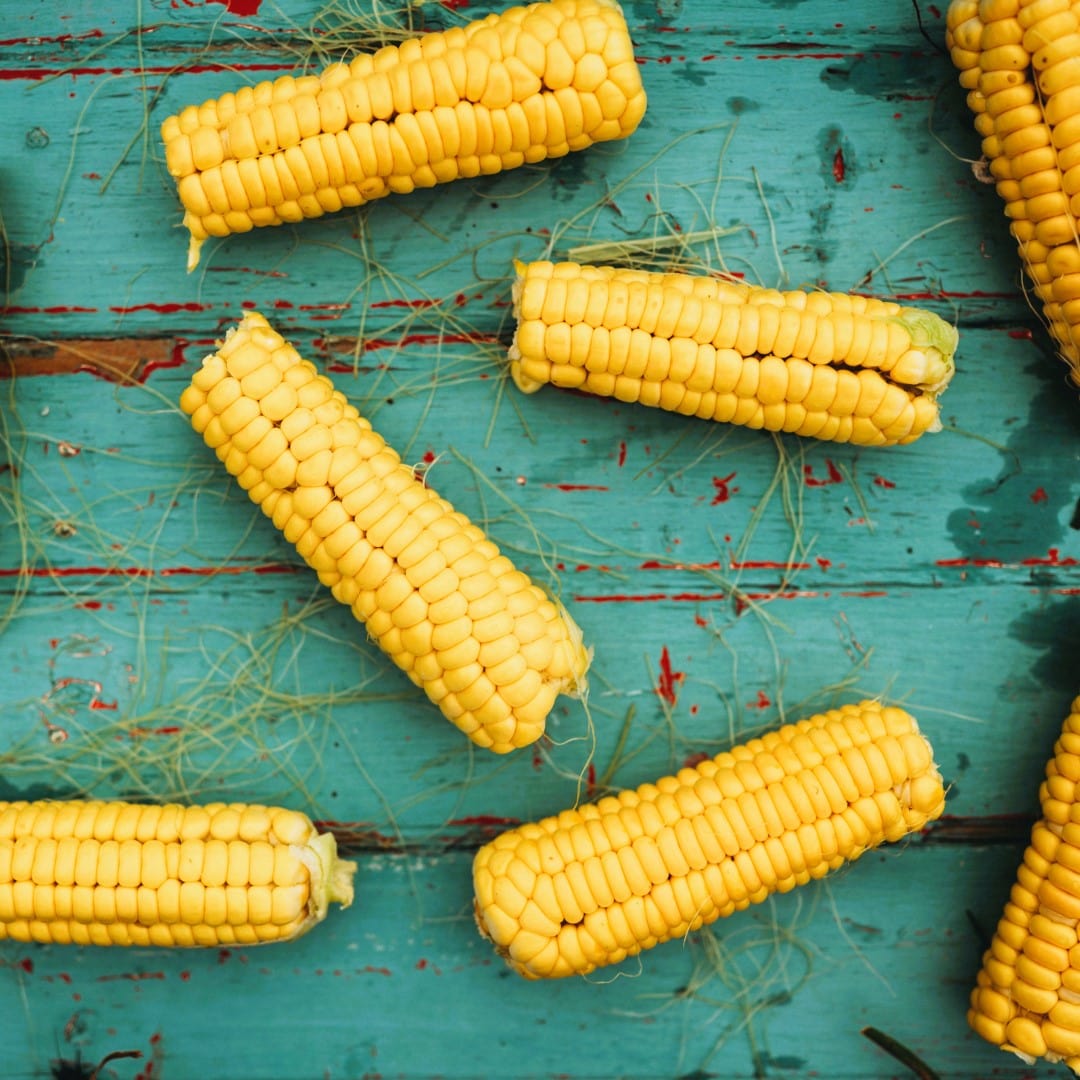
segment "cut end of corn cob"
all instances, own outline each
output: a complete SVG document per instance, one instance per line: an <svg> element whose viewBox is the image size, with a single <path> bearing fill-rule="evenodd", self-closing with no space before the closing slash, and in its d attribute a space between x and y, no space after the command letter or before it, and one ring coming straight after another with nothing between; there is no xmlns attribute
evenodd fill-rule
<svg viewBox="0 0 1080 1080"><path fill-rule="evenodd" d="M150 805L111 801L0 802L0 940L81 945L242 946L296 939L324 919L332 902L348 908L353 899L356 864L338 857L334 835L320 832L306 815L289 809L250 804Z"/></svg>
<svg viewBox="0 0 1080 1080"><path fill-rule="evenodd" d="M205 359L180 398L181 408L232 476L279 529L338 600L348 606L382 650L476 744L501 754L536 741L544 733L546 718L559 695L584 696L591 656L580 629L563 606L511 562L486 535L413 471L332 384L254 311L229 332L220 350Z"/></svg>
<svg viewBox="0 0 1080 1080"><path fill-rule="evenodd" d="M1076 698L1063 725L1039 792L1041 816L1032 829L1028 846L970 996L968 1022L975 1032L992 1044L1031 1063L1038 1059L1063 1063L1080 1075L1080 697Z"/></svg>
<svg viewBox="0 0 1080 1080"><path fill-rule="evenodd" d="M548 384L716 421L828 440L874 446L910 443L923 434L941 429L938 399L954 377L957 329L932 312L860 296L825 292L779 291L708 277L541 261L517 265L513 302L517 326L509 354L511 377L528 394Z"/></svg>
<svg viewBox="0 0 1080 1080"><path fill-rule="evenodd" d="M473 863L474 911L479 929L515 971L530 979L583 975L685 934L825 874L885 841L898 841L942 814L945 794L930 746L907 711L865 700L791 724L661 780L505 832L479 850Z"/></svg>
<svg viewBox="0 0 1080 1080"><path fill-rule="evenodd" d="M946 14L946 42L973 116L976 130L1024 268L1042 308L1044 319L1075 384L1080 385L1080 154L1080 6L1061 0L1028 0L1000 3L953 0Z"/></svg>
<svg viewBox="0 0 1080 1080"><path fill-rule="evenodd" d="M625 19L614 0L555 0L513 7L443 32L426 34L331 66L318 75L280 78L220 96L166 118L161 128L168 171L176 180L189 237L188 270L196 266L205 239L313 217L457 179L492 174L631 135L645 114L646 98Z"/></svg>

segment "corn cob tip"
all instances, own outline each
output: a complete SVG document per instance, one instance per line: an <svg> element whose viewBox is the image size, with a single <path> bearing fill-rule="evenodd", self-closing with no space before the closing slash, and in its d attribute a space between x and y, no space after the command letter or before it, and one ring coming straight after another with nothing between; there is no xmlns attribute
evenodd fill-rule
<svg viewBox="0 0 1080 1080"><path fill-rule="evenodd" d="M318 834L302 846L294 845L292 851L308 869L311 881L309 903L310 925L324 920L331 903L337 903L344 909L352 905L355 893L353 879L358 867L355 862L339 858L335 836L330 832Z"/></svg>
<svg viewBox="0 0 1080 1080"><path fill-rule="evenodd" d="M920 350L925 356L924 367L918 380L914 385L925 394L935 398L946 390L955 373L955 357L959 344L959 333L956 327L929 310L914 308L903 308L894 318L910 336L913 350Z"/></svg>

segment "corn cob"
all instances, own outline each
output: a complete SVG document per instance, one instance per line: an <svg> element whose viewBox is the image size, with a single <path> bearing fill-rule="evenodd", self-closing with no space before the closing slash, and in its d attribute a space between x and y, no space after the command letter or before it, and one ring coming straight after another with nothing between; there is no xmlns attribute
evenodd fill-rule
<svg viewBox="0 0 1080 1080"><path fill-rule="evenodd" d="M0 802L0 940L87 945L215 946L256 944L294 939L325 918L330 902L351 905L355 864L338 858L333 834L319 833L305 814L277 807L221 803L199 806L133 804L116 801Z"/></svg>
<svg viewBox="0 0 1080 1080"><path fill-rule="evenodd" d="M902 710L866 700L789 725L658 781L505 832L479 850L474 861L475 914L480 929L513 968L528 979L586 974L691 931L827 873L882 842L899 840L942 813L945 793L928 744L913 718Z"/></svg>
<svg viewBox="0 0 1080 1080"><path fill-rule="evenodd" d="M1080 701L1077 697L1063 725L1039 791L1041 817L1031 829L1030 840L970 997L969 1024L983 1039L1032 1063L1038 1058L1063 1062L1080 1075L1080 824Z"/></svg>
<svg viewBox="0 0 1080 1080"><path fill-rule="evenodd" d="M644 115L646 99L626 22L615 0L556 0L512 8L443 32L431 33L332 65L318 75L281 77L188 107L165 120L161 128L168 171L175 178L190 238L188 270L195 266L205 239L315 217L383 197L466 177L492 174L631 135Z"/></svg>
<svg viewBox="0 0 1080 1080"><path fill-rule="evenodd" d="M545 383L712 420L860 445L908 444L926 431L940 430L938 397L953 377L957 332L934 313L867 297L823 292L782 292L714 278L540 261L518 265L513 297L517 326L509 354L511 376L520 390L531 393Z"/></svg>
<svg viewBox="0 0 1080 1080"><path fill-rule="evenodd" d="M1002 201L1013 238L1050 332L1074 382L1080 383L1080 181L1080 7L1065 0L1015 0L1005 3L952 0L946 15L946 43L959 75L990 172Z"/></svg>
<svg viewBox="0 0 1080 1080"><path fill-rule="evenodd" d="M197 432L339 601L347 605L383 650L474 743L501 754L539 739L557 695L584 693L589 657L577 626L565 610L511 563L490 539L414 473L339 391L256 313L249 312L194 375L179 402Z"/></svg>

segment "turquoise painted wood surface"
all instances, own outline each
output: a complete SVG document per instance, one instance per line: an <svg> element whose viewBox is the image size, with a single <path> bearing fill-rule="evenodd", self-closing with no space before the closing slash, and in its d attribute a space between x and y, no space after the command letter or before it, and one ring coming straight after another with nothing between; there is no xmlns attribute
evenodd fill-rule
<svg viewBox="0 0 1080 1080"><path fill-rule="evenodd" d="M156 134L162 116L230 88L327 60L341 37L317 3L110 2L64 6L2 4L0 201L6 244L0 495L0 797L92 794L288 801L333 826L359 864L357 903L293 945L218 953L0 947L0 1076L85 1077L113 1051L100 1077L785 1077L876 1078L908 1074L860 1031L885 1030L946 1077L1061 1075L1052 1065L1031 1070L976 1040L963 1020L967 993L1022 851L1045 758L1080 680L1079 402L1026 299L996 194L974 175L977 142L943 47L942 5L636 0L626 5L651 105L635 138L546 165L209 245L197 273L184 274L185 240ZM364 639L191 432L176 398L213 342L249 307L266 312L454 503L481 521L522 566L561 593L596 650L589 707L562 702L543 745L499 760L472 749ZM476 846L508 822L541 816L608 787L635 785L768 726L865 693L901 700L919 716L949 783L948 817L917 841L871 854L843 872L590 980L529 985L507 971L472 927L469 863ZM945 430L904 449L865 451L723 428L548 390L524 399L502 376L511 257L565 256L583 244L713 229L724 233L692 247L697 260L766 284L850 289L928 306L960 326L959 373L945 400ZM476 13L428 3L412 18L437 27Z"/></svg>

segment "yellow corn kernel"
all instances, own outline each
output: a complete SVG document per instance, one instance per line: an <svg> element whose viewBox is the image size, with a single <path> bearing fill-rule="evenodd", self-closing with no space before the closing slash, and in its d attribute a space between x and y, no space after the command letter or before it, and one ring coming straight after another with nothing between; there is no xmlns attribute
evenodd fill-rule
<svg viewBox="0 0 1080 1080"><path fill-rule="evenodd" d="M219 350L206 359L180 404L193 417L210 412L203 429L221 436L218 452L228 470L239 478L253 468L260 479L246 490L308 563L363 624L384 651L472 741L502 754L542 736L545 720L558 694L582 695L590 658L580 631L565 609L510 563L490 540L413 472L328 381L254 311L231 330ZM229 412L250 401L272 426L262 440L247 451L239 451L218 420L216 405Z"/></svg>
<svg viewBox="0 0 1080 1080"><path fill-rule="evenodd" d="M208 946L292 939L306 932L325 917L331 902L351 905L356 864L339 858L334 835L321 833L303 813L253 805L156 806L109 801L0 802L0 940L137 945ZM260 886L257 867L268 851L274 877L266 877L272 910L269 917L259 916L250 898Z"/></svg>
<svg viewBox="0 0 1080 1080"><path fill-rule="evenodd" d="M646 99L627 26L618 6L609 0L556 0L516 7L445 32L425 35L356 59L349 65L333 64L317 76L285 77L211 100L165 119L160 128L169 173L175 178L189 236L188 269L194 269L206 238L318 216L385 196L466 176L492 173L633 134L645 113Z"/></svg>
<svg viewBox="0 0 1080 1080"><path fill-rule="evenodd" d="M1080 730L1080 700L1077 696L1060 731L1039 792L1042 816L1032 827L1028 845L1009 897L986 952L969 1000L968 1023L986 1040L1029 1061L1042 1057L1051 1062L1063 1061L1080 1074L1080 946L1077 937L1077 921L1080 917L1080 828L1073 817L1080 805L1076 790L1080 774L1076 752Z"/></svg>
<svg viewBox="0 0 1080 1080"><path fill-rule="evenodd" d="M474 910L479 930L518 973L533 979L588 973L685 934L853 860L872 847L919 830L944 811L944 790L930 747L908 712L865 700L788 725L656 782L504 832L479 850L473 864ZM823 788L834 793L822 803Z"/></svg>
<svg viewBox="0 0 1080 1080"><path fill-rule="evenodd" d="M953 377L957 331L932 312L882 303L857 312L846 294L780 292L706 278L560 263L518 263L513 302L518 325L509 353L511 375L522 392L533 392L546 383L719 421L867 445L907 444L927 431L940 430L938 399Z"/></svg>

